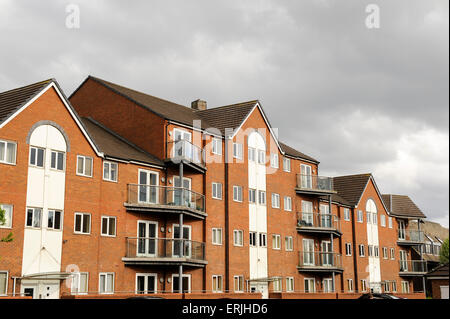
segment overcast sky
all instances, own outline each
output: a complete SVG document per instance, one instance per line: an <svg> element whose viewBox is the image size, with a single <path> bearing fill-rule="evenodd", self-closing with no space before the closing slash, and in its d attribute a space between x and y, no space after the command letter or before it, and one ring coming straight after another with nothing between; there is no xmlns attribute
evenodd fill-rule
<svg viewBox="0 0 450 319"><path fill-rule="evenodd" d="M248 1L194 1L114 1L110 0L62 1L42 1L0 0L0 92L48 78L56 78L68 96L89 74L185 105L198 98L206 99L209 108L259 98L273 126L279 128L279 139L321 161L320 174L330 176L372 172L382 193L408 194L430 219L449 226L449 185L448 0L388 0ZM70 4L77 4L80 10L80 28L67 28L66 6ZM367 4L377 4L380 10L380 28L367 28Z"/></svg>

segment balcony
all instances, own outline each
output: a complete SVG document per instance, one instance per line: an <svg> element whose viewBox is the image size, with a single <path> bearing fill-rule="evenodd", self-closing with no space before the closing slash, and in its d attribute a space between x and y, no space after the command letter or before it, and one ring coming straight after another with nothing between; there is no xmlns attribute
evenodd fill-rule
<svg viewBox="0 0 450 319"><path fill-rule="evenodd" d="M337 253L329 252L323 252L299 252L299 264L297 268L300 272L343 272L341 254Z"/></svg>
<svg viewBox="0 0 450 319"><path fill-rule="evenodd" d="M422 231L414 230L409 230L399 229L398 233L398 237L397 244L399 245L408 246L415 245L420 245L424 243L424 234Z"/></svg>
<svg viewBox="0 0 450 319"><path fill-rule="evenodd" d="M133 238L126 238L126 256L121 260L127 265L179 265L197 267L204 267L207 263L205 256L205 243L184 239L153 238L143 237L137 237Z"/></svg>
<svg viewBox="0 0 450 319"><path fill-rule="evenodd" d="M205 196L186 188L180 187L159 186L138 184L128 184L128 193L127 202L123 205L130 211L170 213L174 213L178 214L182 212L186 214L197 218L204 219L207 215L205 212Z"/></svg>
<svg viewBox="0 0 450 319"><path fill-rule="evenodd" d="M177 165L182 162L191 168L202 173L206 172L205 157L205 153L203 149L197 146L186 140L178 140L178 141L167 142L167 159L164 161L169 164L173 164Z"/></svg>
<svg viewBox="0 0 450 319"><path fill-rule="evenodd" d="M297 174L297 181L296 192L299 194L307 194L324 195L336 193L333 189L333 180L331 177L327 177L315 175L307 175Z"/></svg>
<svg viewBox="0 0 450 319"><path fill-rule="evenodd" d="M341 236L342 234L340 230L340 222L339 218L335 215L329 214L316 213L306 212L297 212L297 231L300 233L316 233L333 234L337 236Z"/></svg>
<svg viewBox="0 0 450 319"><path fill-rule="evenodd" d="M427 273L427 262L424 260L400 260L399 263L399 275L403 277L414 276L421 276Z"/></svg>

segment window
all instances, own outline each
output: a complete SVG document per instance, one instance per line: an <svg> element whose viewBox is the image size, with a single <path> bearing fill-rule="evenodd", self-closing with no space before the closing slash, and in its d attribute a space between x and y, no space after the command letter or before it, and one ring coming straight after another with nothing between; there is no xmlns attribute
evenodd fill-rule
<svg viewBox="0 0 450 319"><path fill-rule="evenodd" d="M5 295L7 294L7 290L8 276L8 272L4 271L0 271L0 296Z"/></svg>
<svg viewBox="0 0 450 319"><path fill-rule="evenodd" d="M220 228L212 228L212 243L216 245L222 245L222 229Z"/></svg>
<svg viewBox="0 0 450 319"><path fill-rule="evenodd" d="M262 247L267 247L267 234L263 233L260 233L259 236L259 246Z"/></svg>
<svg viewBox="0 0 450 319"><path fill-rule="evenodd" d="M358 210L357 215L357 222L362 223L363 223L363 212L360 210Z"/></svg>
<svg viewBox="0 0 450 319"><path fill-rule="evenodd" d="M258 164L265 164L266 160L265 159L265 151L259 150L258 153Z"/></svg>
<svg viewBox="0 0 450 319"><path fill-rule="evenodd" d="M223 292L223 279L221 275L213 275L212 278L212 292L215 293Z"/></svg>
<svg viewBox="0 0 450 319"><path fill-rule="evenodd" d="M373 213L372 216L372 223L376 225L378 224L377 217L377 213Z"/></svg>
<svg viewBox="0 0 450 319"><path fill-rule="evenodd" d="M249 189L249 202L252 203L256 203L256 190L254 189Z"/></svg>
<svg viewBox="0 0 450 319"><path fill-rule="evenodd" d="M379 258L379 246L374 246L374 256L377 258Z"/></svg>
<svg viewBox="0 0 450 319"><path fill-rule="evenodd" d="M147 294L156 293L157 291L157 275L155 274L147 274L143 273L145 274L136 274L136 293L139 294ZM173 276L172 290L175 291L178 289L178 277ZM184 276L183 277L183 289L186 289L185 283L186 284L184 279L189 279Z"/></svg>
<svg viewBox="0 0 450 319"><path fill-rule="evenodd" d="M395 249L394 248L390 248L390 254L391 260L394 260L395 258Z"/></svg>
<svg viewBox="0 0 450 319"><path fill-rule="evenodd" d="M243 292L244 290L244 277L242 276L234 276L234 291L237 292Z"/></svg>
<svg viewBox="0 0 450 319"><path fill-rule="evenodd" d="M102 216L101 233L102 236L108 236L115 237L116 235L116 217L104 216Z"/></svg>
<svg viewBox="0 0 450 319"><path fill-rule="evenodd" d="M0 224L0 228L12 228L13 209L13 207L12 205L4 204L0 204L0 209L4 210L4 214L5 222L4 224Z"/></svg>
<svg viewBox="0 0 450 319"><path fill-rule="evenodd" d="M234 230L234 245L237 246L243 246L243 231L241 230Z"/></svg>
<svg viewBox="0 0 450 319"><path fill-rule="evenodd" d="M353 280L351 279L347 279L347 288L348 292L353 292Z"/></svg>
<svg viewBox="0 0 450 319"><path fill-rule="evenodd" d="M99 276L99 293L102 294L113 294L114 292L114 273L100 273Z"/></svg>
<svg viewBox="0 0 450 319"><path fill-rule="evenodd" d="M26 226L31 227L38 228L42 227L41 226L42 208L27 208L27 215Z"/></svg>
<svg viewBox="0 0 450 319"><path fill-rule="evenodd" d="M272 168L279 168L279 161L278 154L272 153L271 152L270 159L270 164Z"/></svg>
<svg viewBox="0 0 450 319"><path fill-rule="evenodd" d="M368 256L371 257L373 256L373 246L372 245L368 245Z"/></svg>
<svg viewBox="0 0 450 319"><path fill-rule="evenodd" d="M117 182L117 175L118 167L117 163L105 162L103 164L103 179L109 181Z"/></svg>
<svg viewBox="0 0 450 319"><path fill-rule="evenodd" d="M294 290L294 279L293 277L289 277L287 278L286 279L286 292L293 292Z"/></svg>
<svg viewBox="0 0 450 319"><path fill-rule="evenodd" d="M293 251L293 237L289 236L286 236L285 239L285 250L288 251Z"/></svg>
<svg viewBox="0 0 450 319"><path fill-rule="evenodd" d="M366 219L368 224L372 223L371 222L371 213L370 212L366 212Z"/></svg>
<svg viewBox="0 0 450 319"><path fill-rule="evenodd" d="M75 213L75 220L74 231L75 233L86 234L90 234L91 222L91 218L90 214L86 213Z"/></svg>
<svg viewBox="0 0 450 319"><path fill-rule="evenodd" d="M390 291L390 286L389 281L384 281L384 285L383 289L384 287L384 292L389 293Z"/></svg>
<svg viewBox="0 0 450 319"><path fill-rule="evenodd" d="M64 169L64 162L65 154L64 152L56 151L51 151L51 166L50 164L51 169L54 169L63 171Z"/></svg>
<svg viewBox="0 0 450 319"><path fill-rule="evenodd" d="M360 244L359 247L359 255L360 257L364 257L365 255L365 249L363 244Z"/></svg>
<svg viewBox="0 0 450 319"><path fill-rule="evenodd" d="M346 256L351 256L352 254L352 247L351 243L345 243Z"/></svg>
<svg viewBox="0 0 450 319"><path fill-rule="evenodd" d="M30 166L40 167L44 167L44 148L30 147L30 163L29 161Z"/></svg>
<svg viewBox="0 0 450 319"><path fill-rule="evenodd" d="M384 259L388 259L388 251L387 247L383 247L383 257Z"/></svg>
<svg viewBox="0 0 450 319"><path fill-rule="evenodd" d="M291 164L290 159L283 157L283 170L286 172L290 172L291 170Z"/></svg>
<svg viewBox="0 0 450 319"><path fill-rule="evenodd" d="M397 283L394 279L394 281L392 281L392 290L393 292L397 292Z"/></svg>
<svg viewBox="0 0 450 319"><path fill-rule="evenodd" d="M388 226L389 228L393 228L393 222L392 217L388 217Z"/></svg>
<svg viewBox="0 0 450 319"><path fill-rule="evenodd" d="M257 247L255 246L257 246L256 237L257 239L256 235L256 232L249 232L249 246Z"/></svg>
<svg viewBox="0 0 450 319"><path fill-rule="evenodd" d="M0 140L0 163L15 164L16 162L16 151L17 147L16 143Z"/></svg>
<svg viewBox="0 0 450 319"><path fill-rule="evenodd" d="M409 282L407 281L403 281L401 282L402 288L402 293L409 293Z"/></svg>
<svg viewBox="0 0 450 319"><path fill-rule="evenodd" d="M92 173L93 159L90 157L79 155L77 155L77 175L85 176L88 177L92 177Z"/></svg>
<svg viewBox="0 0 450 319"><path fill-rule="evenodd" d="M236 201L241 202L243 201L242 194L242 187L240 186L233 186L233 200Z"/></svg>
<svg viewBox="0 0 450 319"><path fill-rule="evenodd" d="M306 278L304 279L305 293L314 293L315 291L315 279L313 278Z"/></svg>
<svg viewBox="0 0 450 319"><path fill-rule="evenodd" d="M259 204L262 205L266 205L266 192L264 191L260 191L262 190L258 191L259 197Z"/></svg>
<svg viewBox="0 0 450 319"><path fill-rule="evenodd" d="M222 144L221 139L215 138L213 138L212 141L212 153L217 155L221 155L222 153Z"/></svg>
<svg viewBox="0 0 450 319"><path fill-rule="evenodd" d="M275 234L273 235L272 236L272 247L273 249L277 249L277 250L281 249L281 236L276 234Z"/></svg>
<svg viewBox="0 0 450 319"><path fill-rule="evenodd" d="M346 221L350 221L350 209L348 208L344 208L344 220Z"/></svg>
<svg viewBox="0 0 450 319"><path fill-rule="evenodd" d="M280 208L280 195L276 193L272 193L272 207L275 208Z"/></svg>
<svg viewBox="0 0 450 319"><path fill-rule="evenodd" d="M63 215L61 211L55 210L48 210L48 215L47 228L57 230L61 230L62 225Z"/></svg>
<svg viewBox="0 0 450 319"><path fill-rule="evenodd" d="M383 214L381 214L380 217L380 226L385 227L386 225L386 216Z"/></svg>
<svg viewBox="0 0 450 319"><path fill-rule="evenodd" d="M256 160L256 150L253 148L249 147L248 150L248 161L252 161L255 162Z"/></svg>
<svg viewBox="0 0 450 319"><path fill-rule="evenodd" d="M238 159L242 159L243 157L243 145L239 143L233 143L233 157Z"/></svg>
<svg viewBox="0 0 450 319"><path fill-rule="evenodd" d="M292 198L288 196L285 196L284 199L284 210L288 211L292 211Z"/></svg>
<svg viewBox="0 0 450 319"><path fill-rule="evenodd" d="M362 281L361 279L361 291L363 291L363 292L367 291L367 281L363 279Z"/></svg>
<svg viewBox="0 0 450 319"><path fill-rule="evenodd" d="M222 199L222 184L220 183L214 183L213 181L212 186L212 198L215 199Z"/></svg>
<svg viewBox="0 0 450 319"><path fill-rule="evenodd" d="M86 272L79 272L81 273L76 273L72 274L71 291L72 294L86 294L88 291L88 273Z"/></svg>
<svg viewBox="0 0 450 319"><path fill-rule="evenodd" d="M282 290L282 279L280 278L275 278L273 282L273 292L281 292Z"/></svg>

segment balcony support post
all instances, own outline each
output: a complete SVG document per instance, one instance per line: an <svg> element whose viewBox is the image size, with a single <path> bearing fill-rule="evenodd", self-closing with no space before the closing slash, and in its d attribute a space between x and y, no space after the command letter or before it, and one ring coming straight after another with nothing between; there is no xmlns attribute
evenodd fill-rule
<svg viewBox="0 0 450 319"><path fill-rule="evenodd" d="M182 277L183 279L183 267L180 263L179 268L179 283L178 287L179 289L179 293L183 293L183 282Z"/></svg>

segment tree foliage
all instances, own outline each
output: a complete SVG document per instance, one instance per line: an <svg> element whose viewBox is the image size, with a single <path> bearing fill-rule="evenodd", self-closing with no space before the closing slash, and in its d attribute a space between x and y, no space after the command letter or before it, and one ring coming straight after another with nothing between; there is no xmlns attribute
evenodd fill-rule
<svg viewBox="0 0 450 319"><path fill-rule="evenodd" d="M0 225L4 225L6 222L5 209L4 211L1 207L0 210ZM8 235L2 238L0 238L0 242L11 242L13 239L13 235L11 231Z"/></svg>
<svg viewBox="0 0 450 319"><path fill-rule="evenodd" d="M440 256L440 261L442 264L446 264L449 263L449 238L445 239L441 247Z"/></svg>

